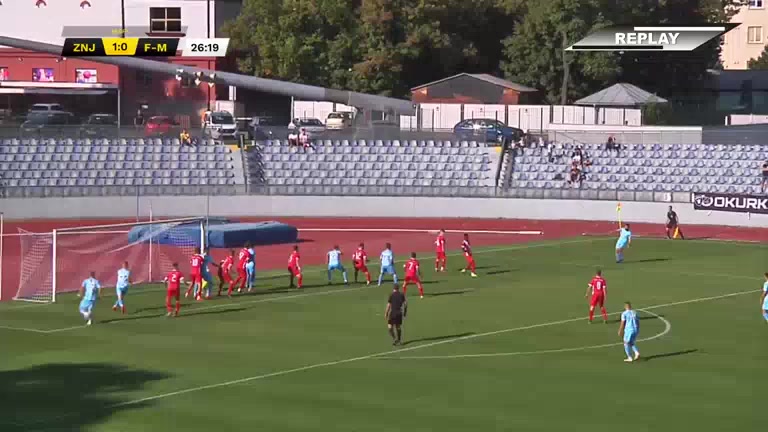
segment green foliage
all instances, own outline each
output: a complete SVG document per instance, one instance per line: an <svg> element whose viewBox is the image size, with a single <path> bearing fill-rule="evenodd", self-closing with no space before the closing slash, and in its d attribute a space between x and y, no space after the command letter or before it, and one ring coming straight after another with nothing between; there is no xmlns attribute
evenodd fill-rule
<svg viewBox="0 0 768 432"><path fill-rule="evenodd" d="M665 96L697 84L706 75L706 69L716 67L720 49L717 40L692 53L564 53L563 49L599 28L616 23L636 22L657 23L701 23L726 21L734 12L734 0L700 0L653 2L642 0L613 1L603 0L541 0L534 2L519 0L245 0L241 14L224 29L237 53L240 72L268 78L396 96L407 96L411 87L462 72L502 74L514 81L540 89L545 100L551 103L570 102L618 81L630 82Z"/></svg>
<svg viewBox="0 0 768 432"><path fill-rule="evenodd" d="M750 59L748 63L748 69L753 70L768 70L768 46L762 52L760 56L756 58Z"/></svg>

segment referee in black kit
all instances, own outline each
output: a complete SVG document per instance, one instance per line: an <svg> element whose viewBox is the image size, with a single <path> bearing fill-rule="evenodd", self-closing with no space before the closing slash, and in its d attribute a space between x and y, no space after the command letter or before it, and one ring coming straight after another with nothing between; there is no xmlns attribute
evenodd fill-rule
<svg viewBox="0 0 768 432"><path fill-rule="evenodd" d="M385 316L387 320L389 333L393 340L393 345L400 345L402 340L402 323L407 314L407 303L405 295L399 290L399 285L395 282L393 290L389 297L385 312Z"/></svg>

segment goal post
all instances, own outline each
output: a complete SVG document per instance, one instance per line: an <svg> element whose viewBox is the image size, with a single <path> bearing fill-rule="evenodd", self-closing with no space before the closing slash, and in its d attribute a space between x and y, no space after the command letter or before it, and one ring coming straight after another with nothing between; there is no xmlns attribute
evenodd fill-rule
<svg viewBox="0 0 768 432"><path fill-rule="evenodd" d="M134 285L159 282L164 274L169 271L174 262L184 263L198 246L204 251L207 236L204 216L190 218L164 219L141 222L58 228L46 233L32 233L19 229L20 255L19 284L14 300L38 302L55 302L60 294L78 291L83 281L93 272L104 287L115 287L117 269L127 262L131 271L131 280Z"/></svg>

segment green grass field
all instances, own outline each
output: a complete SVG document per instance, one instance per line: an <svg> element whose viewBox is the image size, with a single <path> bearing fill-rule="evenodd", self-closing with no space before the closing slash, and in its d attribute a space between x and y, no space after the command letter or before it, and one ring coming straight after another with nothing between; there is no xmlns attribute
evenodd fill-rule
<svg viewBox="0 0 768 432"><path fill-rule="evenodd" d="M758 392L768 368L768 325L760 315L759 295L768 252L763 245L696 241L636 239L624 265L613 264L613 239L579 238L478 251L478 279L457 272L435 275L424 259L427 298L420 299L412 287L404 346L393 350L382 312L391 287L326 286L323 271L307 272L304 292L284 291L285 277L262 278L257 294L188 305L177 320L164 318L163 291L135 288L127 300L130 313L124 317L111 311L112 293L98 304L95 326L83 328L75 296L64 296L55 305L0 304L0 431L98 431L102 432L199 431L534 431L757 431L762 424L762 394ZM626 365L616 322L624 300L631 300L643 318L639 345L645 361ZM611 324L587 324L586 284L599 265L609 283L608 302Z"/></svg>

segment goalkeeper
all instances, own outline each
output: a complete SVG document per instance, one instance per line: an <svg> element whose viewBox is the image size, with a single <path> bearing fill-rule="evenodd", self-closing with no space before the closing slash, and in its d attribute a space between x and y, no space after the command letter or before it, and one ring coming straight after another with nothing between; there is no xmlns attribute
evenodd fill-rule
<svg viewBox="0 0 768 432"><path fill-rule="evenodd" d="M208 266L212 265L218 268L220 266L216 263L215 263L210 253L210 248L206 248L203 256L202 275L203 280L201 290L204 291L204 295L205 299L211 299L211 291L212 287L215 283Z"/></svg>

